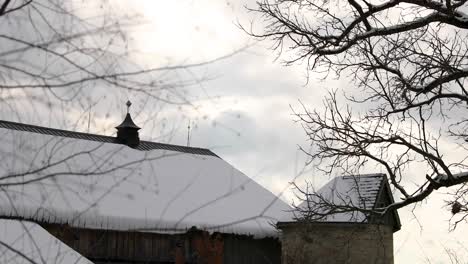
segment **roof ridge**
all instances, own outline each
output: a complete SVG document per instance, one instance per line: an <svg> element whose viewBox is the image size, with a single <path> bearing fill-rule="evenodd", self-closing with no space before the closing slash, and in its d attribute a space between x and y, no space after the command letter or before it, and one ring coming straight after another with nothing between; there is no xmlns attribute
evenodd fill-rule
<svg viewBox="0 0 468 264"><path fill-rule="evenodd" d="M355 174L341 175L334 177L337 178L352 178L350 177L356 178L360 178L377 177L382 177L387 175L384 173L366 173L364 174Z"/></svg>
<svg viewBox="0 0 468 264"><path fill-rule="evenodd" d="M21 131L25 131L34 133L65 137L72 138L109 143L120 144L115 141L116 138L111 136L96 134L74 131L28 124L10 121L2 120L0 118L0 128L3 128ZM196 154L215 156L218 157L217 155L210 150L205 148L185 146L178 145L165 143L142 140L139 145L136 149L143 151L147 150L158 149L163 149L181 152Z"/></svg>
<svg viewBox="0 0 468 264"><path fill-rule="evenodd" d="M52 131L68 133L82 135L94 136L106 138L112 138L113 140L113 137L105 135L95 134L69 130L54 128L36 125L23 123L15 122L11 121L3 120L0 119L0 127L3 128L8 128L16 130L21 130L23 129L16 129L20 127L17 127L17 126L34 129L39 129ZM36 133L39 133L36 131L24 130L22 131L28 131ZM7 126L3 126L3 124L12 125L12 127Z"/></svg>

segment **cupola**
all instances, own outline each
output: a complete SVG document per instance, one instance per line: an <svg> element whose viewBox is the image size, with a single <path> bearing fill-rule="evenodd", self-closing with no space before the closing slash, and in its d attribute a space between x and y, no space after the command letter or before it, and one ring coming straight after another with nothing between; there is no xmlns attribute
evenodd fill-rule
<svg viewBox="0 0 468 264"><path fill-rule="evenodd" d="M132 103L128 100L126 104L127 106L127 113L125 117L125 118L121 124L115 127L117 129L117 133L116 142L122 144L124 144L132 148L136 148L139 144L140 143L139 134L138 130L140 130L140 126L139 128L133 121L129 112L130 107Z"/></svg>

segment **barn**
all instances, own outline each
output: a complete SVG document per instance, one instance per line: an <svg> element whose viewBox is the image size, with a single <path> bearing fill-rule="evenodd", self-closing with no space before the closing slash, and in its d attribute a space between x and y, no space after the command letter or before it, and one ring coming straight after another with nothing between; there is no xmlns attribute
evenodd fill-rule
<svg viewBox="0 0 468 264"><path fill-rule="evenodd" d="M62 130L0 120L0 148L2 159L0 172L0 263L19 263L53 263L99 264L110 263L131 264L144 263L331 263L393 263L393 233L399 230L401 225L397 211L391 212L382 217L367 214L365 210L379 208L394 202L385 174L375 174L335 177L295 209L261 186L208 149L174 145L140 140L138 127L128 113L118 127L116 137Z"/></svg>
<svg viewBox="0 0 468 264"><path fill-rule="evenodd" d="M39 224L35 228L46 231L58 239L55 244L62 244L92 263L280 263L281 248L275 224L286 211L291 210L290 206L208 149L180 146L139 140L138 128L128 112L123 122L117 127L117 137L75 132L6 121L0 121L0 134L2 157L0 176L0 215L12 220L30 221Z"/></svg>

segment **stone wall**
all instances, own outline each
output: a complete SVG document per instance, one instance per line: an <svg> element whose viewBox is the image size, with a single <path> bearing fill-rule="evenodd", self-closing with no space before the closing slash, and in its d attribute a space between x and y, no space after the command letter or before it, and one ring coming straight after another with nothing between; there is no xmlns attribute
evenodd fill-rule
<svg viewBox="0 0 468 264"><path fill-rule="evenodd" d="M391 226L384 225L370 224L332 223L302 223L293 222L289 223L280 223L279 227L282 231L281 239L282 245L282 264L302 263L307 264L333 264L337 263L358 264L366 263L381 264L389 264L393 263L393 231Z"/></svg>

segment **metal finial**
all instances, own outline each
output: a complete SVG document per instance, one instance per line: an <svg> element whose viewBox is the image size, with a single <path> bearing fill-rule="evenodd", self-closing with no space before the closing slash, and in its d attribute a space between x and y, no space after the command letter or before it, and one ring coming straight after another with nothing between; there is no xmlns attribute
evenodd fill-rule
<svg viewBox="0 0 468 264"><path fill-rule="evenodd" d="M127 109L127 113L129 113L130 106L132 105L131 101L129 99L126 103Z"/></svg>

